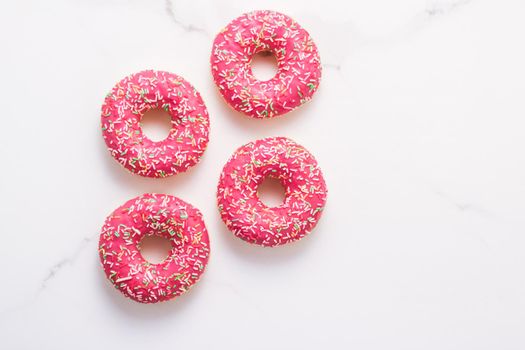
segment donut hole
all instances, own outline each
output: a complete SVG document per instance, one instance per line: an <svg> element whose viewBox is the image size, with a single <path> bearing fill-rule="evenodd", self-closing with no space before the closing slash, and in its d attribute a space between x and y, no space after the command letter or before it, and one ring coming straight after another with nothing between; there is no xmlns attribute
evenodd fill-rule
<svg viewBox="0 0 525 350"><path fill-rule="evenodd" d="M161 108L153 108L144 113L141 119L141 127L143 132L146 137L155 142L161 141L167 138L169 134L172 127L171 118L170 114Z"/></svg>
<svg viewBox="0 0 525 350"><path fill-rule="evenodd" d="M172 245L169 239L156 235L147 235L139 242L138 247L140 253L144 259L150 263L154 264L158 264L163 262L169 255L172 248Z"/></svg>
<svg viewBox="0 0 525 350"><path fill-rule="evenodd" d="M254 55L251 60L250 65L252 73L258 80L265 81L271 80L277 74L278 68L278 63L276 58L272 51L262 51Z"/></svg>
<svg viewBox="0 0 525 350"><path fill-rule="evenodd" d="M276 207L282 205L284 202L286 194L285 189L280 180L274 177L267 176L259 186L258 185L257 192L258 197L267 207Z"/></svg>

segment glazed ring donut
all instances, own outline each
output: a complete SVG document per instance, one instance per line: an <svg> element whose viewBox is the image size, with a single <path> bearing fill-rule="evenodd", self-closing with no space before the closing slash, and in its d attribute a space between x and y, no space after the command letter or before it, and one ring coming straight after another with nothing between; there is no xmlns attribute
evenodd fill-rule
<svg viewBox="0 0 525 350"><path fill-rule="evenodd" d="M133 74L120 81L106 97L102 109L101 121L104 139L113 157L127 169L136 174L148 177L166 177L186 170L198 162L208 143L209 125L209 116L202 98L192 85L182 78L174 74L167 72L149 70ZM146 111L160 107L170 114L172 127L167 138L158 142L152 141L143 134L140 121Z"/></svg>
<svg viewBox="0 0 525 350"><path fill-rule="evenodd" d="M220 92L226 101L233 109L255 118L269 118L284 114L298 107L310 99L318 87L321 76L321 68L318 50L308 32L292 19L284 14L272 11L255 11L243 15L234 20L223 29L217 36L214 41L211 57L211 63L213 78ZM250 66L253 56L260 52L270 52L274 54L278 63L278 71L273 79L266 81L261 81L255 78Z"/></svg>
<svg viewBox="0 0 525 350"><path fill-rule="evenodd" d="M238 149L229 160L221 173L217 192L218 206L222 219L230 230L237 236L246 241L265 246L276 246L300 239L310 232L318 222L326 202L327 190L321 171L314 157L303 147L288 138L278 137L276 138L267 138L246 144ZM260 201L257 192L258 187L267 176L277 178L285 188L285 198L282 205L275 207L269 207Z"/></svg>
<svg viewBox="0 0 525 350"><path fill-rule="evenodd" d="M161 194L145 194L128 201L113 212L106 220L101 232L99 244L99 252L101 263L107 277L125 296L142 303L153 303L168 300L181 294L198 281L206 266L210 251L208 235L201 213L195 208L177 197ZM172 245L169 256L161 263L153 264L146 261L139 251L140 240L148 235L157 235L169 239Z"/></svg>

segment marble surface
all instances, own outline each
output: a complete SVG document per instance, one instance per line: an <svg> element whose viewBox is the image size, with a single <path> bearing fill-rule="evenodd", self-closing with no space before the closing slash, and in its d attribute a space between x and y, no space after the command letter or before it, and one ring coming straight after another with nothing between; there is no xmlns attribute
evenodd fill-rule
<svg viewBox="0 0 525 350"><path fill-rule="evenodd" d="M506 349L525 349L525 137L524 1L501 0L219 1L27 0L3 2L0 14L0 102L2 117L0 192L1 239L0 340L2 349L139 349L167 347L182 349ZM107 283L98 261L97 238L105 216L124 201L145 192L162 192L179 196L202 209L210 234L213 254L203 279L187 294L169 303L142 306L124 298ZM214 195L220 169L234 149L252 139L284 134L304 145L315 155L323 169L330 192L324 216L313 234L296 244L274 249L255 248L233 237L219 219ZM216 91L208 68L212 37L230 20L244 12L262 7L290 14L310 32L319 47L324 69L320 90L309 104L282 118L264 121L246 119L228 109ZM185 174L161 181L140 178L124 171L107 153L99 127L99 110L105 94L124 75L147 68L168 70L186 77L201 93L210 111L212 126L210 144L201 163Z"/></svg>

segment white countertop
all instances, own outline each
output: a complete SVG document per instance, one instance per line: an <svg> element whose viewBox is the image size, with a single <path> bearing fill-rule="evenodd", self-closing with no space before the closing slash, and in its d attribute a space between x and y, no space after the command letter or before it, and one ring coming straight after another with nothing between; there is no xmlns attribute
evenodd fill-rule
<svg viewBox="0 0 525 350"><path fill-rule="evenodd" d="M27 0L5 2L0 11L0 103L2 114L0 193L1 238L0 345L1 349L143 349L164 347L182 349L355 349L364 350L525 349L525 26L523 1L458 0L264 1ZM202 210L211 238L211 258L202 280L186 295L166 303L145 306L126 299L108 283L99 264L96 241L105 217L121 203L144 192L173 193ZM311 151L320 163L330 192L324 216L312 234L297 243L271 250L245 244L227 231L216 209L215 190L221 168L236 147L260 137L288 135ZM254 9L273 9L290 15L309 31L319 48L324 69L320 89L310 103L284 117L265 121L247 119L229 109L215 90L208 60L214 35L234 17ZM183 76L200 91L209 110L211 122L210 144L201 163L186 173L165 180L145 179L126 172L107 152L100 131L100 107L106 93L125 75L145 69L167 70Z"/></svg>

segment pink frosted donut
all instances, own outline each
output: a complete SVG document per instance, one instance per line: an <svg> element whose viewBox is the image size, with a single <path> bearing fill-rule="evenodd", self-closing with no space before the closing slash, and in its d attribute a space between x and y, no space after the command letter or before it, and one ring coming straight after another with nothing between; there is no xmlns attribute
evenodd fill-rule
<svg viewBox="0 0 525 350"><path fill-rule="evenodd" d="M288 138L277 137L263 139L249 143L239 148L225 165L220 177L217 194L218 206L222 219L230 230L237 236L249 242L265 246L272 246L281 245L302 238L314 228L320 217L326 201L327 189L320 169L314 157L303 147ZM285 198L282 205L275 207L269 207L260 201L257 192L258 187L267 176L277 178L285 188Z"/></svg>
<svg viewBox="0 0 525 350"><path fill-rule="evenodd" d="M211 57L211 63L213 78L220 92L228 104L236 110L254 118L269 118L284 114L298 107L310 99L318 87L321 76L321 68L319 54L316 46L307 31L291 18L283 14L272 11L255 11L243 15L234 20L223 29L216 37L213 46ZM252 72L250 64L253 56L260 52L270 52L274 54L278 63L278 71L273 79L266 81L261 81L255 78Z"/></svg>
<svg viewBox="0 0 525 350"><path fill-rule="evenodd" d="M120 81L106 97L102 109L101 121L104 139L113 157L127 169L136 174L148 177L166 177L186 170L198 162L208 143L209 125L209 118L207 110L201 96L193 86L181 77L168 72L146 70L129 76ZM167 138L158 142L150 140L143 134L140 121L146 111L160 107L170 114L172 127Z"/></svg>
<svg viewBox="0 0 525 350"><path fill-rule="evenodd" d="M99 244L99 253L102 265L107 277L125 296L142 303L153 303L168 300L181 294L198 281L206 266L210 251L208 235L201 213L191 205L176 197L163 194L145 194L128 201L113 212L106 220L101 232ZM171 253L162 263L154 264L147 262L140 253L138 249L141 239L148 235L157 235L169 239L172 245Z"/></svg>

